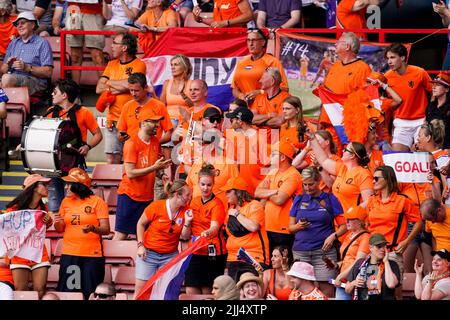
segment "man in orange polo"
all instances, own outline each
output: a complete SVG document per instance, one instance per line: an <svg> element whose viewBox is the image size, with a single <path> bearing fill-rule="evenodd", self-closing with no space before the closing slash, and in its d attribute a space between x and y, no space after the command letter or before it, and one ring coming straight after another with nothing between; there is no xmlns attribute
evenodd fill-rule
<svg viewBox="0 0 450 320"><path fill-rule="evenodd" d="M295 151L294 147L289 142L281 141L272 148L271 159L271 164L275 167L273 171L264 178L255 191L255 197L260 199L265 200L265 221L266 229L269 241L269 249L271 253L274 247L280 245L284 245L291 249L294 242L294 235L289 233L288 227L289 223L289 215L293 200L295 196L301 193L302 189L302 181L301 174L291 164Z"/></svg>
<svg viewBox="0 0 450 320"><path fill-rule="evenodd" d="M216 108L221 114L222 112L220 108L207 102L208 90L208 85L204 80L196 79L197 80L192 80L191 85L189 89L189 97L193 103L193 107L191 109L192 116L192 120L197 121L202 120L204 112L209 108Z"/></svg>
<svg viewBox="0 0 450 320"><path fill-rule="evenodd" d="M156 114L149 108L145 108L140 111L139 116L139 130L136 136L127 140L124 146L124 171L118 191L118 197L114 240L123 240L127 238L128 234L136 234L136 225L144 210L150 203L153 199L153 193L156 171L167 168L170 164L172 160L166 160L162 157L158 158L160 151L160 144L156 136L159 123L162 119L162 116Z"/></svg>

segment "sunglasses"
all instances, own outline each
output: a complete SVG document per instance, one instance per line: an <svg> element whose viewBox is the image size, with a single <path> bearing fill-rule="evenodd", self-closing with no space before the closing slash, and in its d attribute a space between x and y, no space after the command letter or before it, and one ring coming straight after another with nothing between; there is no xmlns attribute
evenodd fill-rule
<svg viewBox="0 0 450 320"><path fill-rule="evenodd" d="M379 176L374 176L373 179L373 181L377 182L381 179L384 178Z"/></svg>
<svg viewBox="0 0 450 320"><path fill-rule="evenodd" d="M219 124L221 122L221 118L217 117L209 117L211 118L206 118L208 119L210 123L215 123L215 122Z"/></svg>
<svg viewBox="0 0 450 320"><path fill-rule="evenodd" d="M114 294L110 294L98 293L94 292L94 296L95 298L106 299L112 297L116 296Z"/></svg>
<svg viewBox="0 0 450 320"><path fill-rule="evenodd" d="M386 248L387 245L385 244L379 244L374 246L378 249Z"/></svg>
<svg viewBox="0 0 450 320"><path fill-rule="evenodd" d="M174 231L175 220L174 222L174 220L171 220L171 226L169 230L169 232L171 235Z"/></svg>
<svg viewBox="0 0 450 320"><path fill-rule="evenodd" d="M344 152L352 153L350 154L355 154L355 152L353 150L346 148L345 147Z"/></svg>

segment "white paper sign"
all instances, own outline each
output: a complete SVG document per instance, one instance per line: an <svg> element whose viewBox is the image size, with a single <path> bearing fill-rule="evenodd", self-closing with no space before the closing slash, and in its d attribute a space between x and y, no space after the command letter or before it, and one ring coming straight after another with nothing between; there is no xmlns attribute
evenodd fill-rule
<svg viewBox="0 0 450 320"><path fill-rule="evenodd" d="M390 166L394 169L398 182L415 183L419 183L430 182L427 178L429 170L429 157L428 153L423 152L407 153L395 152L397 153L391 153L383 154L383 160L386 166Z"/></svg>

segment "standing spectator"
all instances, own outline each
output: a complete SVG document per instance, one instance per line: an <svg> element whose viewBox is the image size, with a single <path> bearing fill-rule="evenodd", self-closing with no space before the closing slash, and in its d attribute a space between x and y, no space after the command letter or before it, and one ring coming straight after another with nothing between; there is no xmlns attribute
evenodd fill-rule
<svg viewBox="0 0 450 320"><path fill-rule="evenodd" d="M10 266L8 262L5 258L0 256L0 300L13 300L13 296L14 286L12 273L10 269Z"/></svg>
<svg viewBox="0 0 450 320"><path fill-rule="evenodd" d="M105 25L104 30L108 30L122 32L126 32L130 26L137 18L142 7L142 0L116 0L108 1L104 0L102 4L102 12L103 16L107 21Z"/></svg>
<svg viewBox="0 0 450 320"><path fill-rule="evenodd" d="M262 271L262 277L264 285L264 291L266 298L270 295L274 296L278 300L288 300L291 290L288 277L286 273L289 269L292 263L292 254L291 249L285 246L278 246L273 249L272 254L271 260L272 268Z"/></svg>
<svg viewBox="0 0 450 320"><path fill-rule="evenodd" d="M369 128L366 140L364 145L366 150L367 156L369 157L370 161L368 165L368 168L373 175L374 170L379 166L384 164L382 156L382 151L377 148L377 125L374 121L369 123Z"/></svg>
<svg viewBox="0 0 450 320"><path fill-rule="evenodd" d="M59 279L57 291L64 292L82 292L86 301L92 292L94 292L97 285L103 282L105 271L105 259L103 255L102 240L102 236L110 233L108 206L103 200L94 194L90 188L91 184L91 180L88 174L83 170L79 168L73 168L69 172L69 174L62 179L66 182L66 196L61 204L59 215L55 215L55 229L57 232L64 233L62 253L60 262ZM80 286L72 286L73 269L75 265L79 271Z"/></svg>
<svg viewBox="0 0 450 320"><path fill-rule="evenodd" d="M415 295L418 300L450 300L450 254L445 248L437 251L432 251L431 254L433 256L432 265L432 272L423 278L423 264L419 265L417 259L415 263L416 278L415 285Z"/></svg>
<svg viewBox="0 0 450 320"><path fill-rule="evenodd" d="M301 0L282 0L276 1L264 0L260 0L259 2L257 14L257 27L261 29L265 27L272 28L296 28L300 26Z"/></svg>
<svg viewBox="0 0 450 320"><path fill-rule="evenodd" d="M39 263L19 257L12 257L10 264L14 281L15 290L24 291L28 291L28 283L31 275L33 285L33 289L38 292L39 298L43 296L46 289L48 270L50 268L49 255L46 247L44 244L41 261ZM23 184L24 190L13 200L6 205L6 212L22 210L41 210L47 212L47 206L43 203L42 199L48 196L48 188L49 178L45 178L37 174L34 174L27 177ZM48 228L52 226L53 221L50 215L47 213L42 217L42 221Z"/></svg>
<svg viewBox="0 0 450 320"><path fill-rule="evenodd" d="M353 296L353 300L395 300L395 288L399 286L401 277L398 264L394 261L389 259L387 248L388 240L381 234L375 233L369 238L370 254L365 259L357 259L347 277L348 281L345 290L348 294Z"/></svg>
<svg viewBox="0 0 450 320"><path fill-rule="evenodd" d="M247 22L253 20L253 12L251 6L247 0L214 0L213 18L205 18L201 17L202 9L198 6L194 7L193 11L194 19L198 22L207 24L214 28L235 27L246 27Z"/></svg>
<svg viewBox="0 0 450 320"><path fill-rule="evenodd" d="M178 254L178 248L179 240L188 240L191 234L191 226L193 217L192 211L188 209L192 196L189 186L182 180L176 180L172 183L168 183L165 188L167 200L158 200L151 203L144 211L137 224L137 233L138 247L136 265L136 271L135 296L138 295L145 283L162 267L170 260Z"/></svg>
<svg viewBox="0 0 450 320"><path fill-rule="evenodd" d="M13 22L20 36L9 43L4 60L6 63L2 64L1 69L2 77L1 82L3 88L10 87L20 87L24 86L28 87L30 96L37 92L46 90L53 71L53 59L51 47L47 41L43 38L34 34L34 31L39 25L34 15L30 12L21 12Z"/></svg>
<svg viewBox="0 0 450 320"><path fill-rule="evenodd" d="M439 3L432 2L431 4L432 4L434 12L438 13L442 20L442 23L444 27L450 28L450 3L447 1L443 2L445 1L440 0ZM449 41L447 45L447 50L445 58L443 63L442 70L450 70L450 33L446 35L448 36Z"/></svg>
<svg viewBox="0 0 450 320"><path fill-rule="evenodd" d="M137 40L134 35L126 33L119 33L114 37L112 45L112 53L114 59L109 62L104 71L97 84L96 93L101 95L97 104L98 111L103 112L108 107L105 137L105 150L107 163L112 164L119 164L121 160L123 143L118 138L117 124L124 104L132 99L128 86L128 78L131 74L140 72L146 75L146 67L145 63L136 57L137 49ZM113 101L109 103L102 102L108 99L108 95L113 95Z"/></svg>
<svg viewBox="0 0 450 320"><path fill-rule="evenodd" d="M280 137L280 141L284 141L292 144L296 151L300 150L303 145L304 140L305 126L303 115L302 103L299 98L294 96L289 97L285 98L281 106L282 111L283 123L281 126L279 135ZM292 161L292 165L295 166L293 162Z"/></svg>
<svg viewBox="0 0 450 320"><path fill-rule="evenodd" d="M393 123L394 127L392 145L393 150L400 151L409 151L417 135L419 128L425 119L425 112L428 102L427 94L432 91L431 82L431 78L425 70L419 67L407 64L408 51L406 47L399 43L393 43L385 49L385 57L388 63L390 70L384 75L388 80L388 86L394 87L395 91L400 95L403 101L399 108L395 111Z"/></svg>
<svg viewBox="0 0 450 320"><path fill-rule="evenodd" d="M57 0L52 20L52 29L50 33L50 35L57 36L61 35L60 34L61 30L65 28L65 23L68 5L68 1L66 0Z"/></svg>
<svg viewBox="0 0 450 320"><path fill-rule="evenodd" d="M438 250L443 249L450 250L450 210L448 206L435 199L430 199L424 201L420 208L421 215L425 222L425 229L427 232L431 232L433 241L433 250Z"/></svg>
<svg viewBox="0 0 450 320"><path fill-rule="evenodd" d="M441 72L432 82L432 95L429 103L426 109L426 120L429 124L433 119L439 119L443 121L445 125L445 136L443 144L443 148L450 151L450 101L449 97L450 85L450 76Z"/></svg>
<svg viewBox="0 0 450 320"><path fill-rule="evenodd" d="M260 277L256 276L250 272L246 272L241 275L239 281L236 286L240 291L240 300L264 300L263 283Z"/></svg>
<svg viewBox="0 0 450 320"><path fill-rule="evenodd" d="M164 160L162 157L158 159L158 155L160 152L160 145L156 135L162 116L155 114L153 110L149 108L140 111L138 116L139 124L139 129L138 134L125 142L124 149L124 172L118 190L117 209L114 240L125 240L129 234L136 234L136 225L146 207L153 201L155 177L157 171L165 168L170 165L171 160Z"/></svg>
<svg viewBox="0 0 450 320"><path fill-rule="evenodd" d="M104 60L103 51L105 44L105 37L102 35L67 35L67 43L70 48L70 54L73 66L81 66L83 61L83 47L85 46L90 50L92 61L95 66L104 66ZM103 26L102 5L99 0L93 0L85 4L83 0L69 0L69 11L71 6L75 6L74 13L70 12L69 15L79 15L80 26L69 26L72 28L82 30L99 31L103 31ZM81 77L81 70L72 70L72 79L79 84ZM102 72L98 70L99 76L101 76ZM65 28L69 27L67 24Z"/></svg>
<svg viewBox="0 0 450 320"><path fill-rule="evenodd" d="M342 207L337 199L334 195L323 192L319 189L320 177L319 171L314 166L303 169L302 174L303 194L299 195L295 198L290 211L289 231L295 235L295 241L293 247L293 253L294 259L311 264L314 268L314 273L320 288L326 295L330 297L334 296L334 287L328 283L328 279L337 277L336 271L328 269L324 260L325 257L334 261L338 260L338 253L336 243L339 237L343 235L347 230L342 216L343 212ZM334 231L335 220L339 227Z"/></svg>
<svg viewBox="0 0 450 320"><path fill-rule="evenodd" d="M271 163L274 167L274 170L270 172L258 186L255 192L255 197L265 202L265 225L269 242L269 250L271 253L276 246L283 245L291 248L294 242L294 237L289 231L289 212L292 206L294 196L301 193L302 189L302 176L291 164L295 149L290 143L282 141L273 146L271 156Z"/></svg>
<svg viewBox="0 0 450 320"><path fill-rule="evenodd" d="M228 184L222 188L225 190L229 205L228 216L226 220L226 229L228 237L226 246L228 253L226 268L228 269L228 274L234 279L239 279L241 275L246 272L251 272L256 275L258 274L254 266L237 260L237 256L238 252L241 247L259 263L263 269L267 269L269 262L268 240L265 228L265 223L264 208L259 201L254 200L249 193L249 184L240 176L228 180Z"/></svg>
<svg viewBox="0 0 450 320"><path fill-rule="evenodd" d="M289 277L292 291L289 297L289 300L328 300L327 296L317 287L313 284L316 279L314 269L312 265L305 262L300 262L295 262L287 273Z"/></svg>
<svg viewBox="0 0 450 320"><path fill-rule="evenodd" d="M1 0L0 3L0 59L2 62L6 52L7 48L12 39L18 36L18 31L11 22L10 18L12 11L12 5L10 0Z"/></svg>
<svg viewBox="0 0 450 320"><path fill-rule="evenodd" d="M214 296L214 300L239 300L240 295L235 282L230 276L226 275L221 275L214 280L213 285L212 293Z"/></svg>
<svg viewBox="0 0 450 320"><path fill-rule="evenodd" d="M306 28L326 28L327 26L326 24L327 6L326 2L329 0L302 0L302 4L301 13L302 22L301 27Z"/></svg>
<svg viewBox="0 0 450 320"><path fill-rule="evenodd" d="M279 60L266 52L268 39L265 33L259 29L249 29L247 36L247 44L250 55L245 57L238 62L234 75L231 86L233 90L233 95L237 98L244 100L249 104L251 103L260 92L261 83L259 81L265 71L268 67L274 67L278 69L281 75L282 80L280 86L282 90L288 91L288 84L286 75L283 66Z"/></svg>
<svg viewBox="0 0 450 320"><path fill-rule="evenodd" d="M341 0L338 5L336 11L336 29L367 29L366 16L367 8L371 5L379 6L380 0ZM366 39L368 37L363 33L357 35L362 39Z"/></svg>
<svg viewBox="0 0 450 320"><path fill-rule="evenodd" d="M39 21L39 26L35 33L43 36L48 35L48 32L52 25L51 23L53 14L51 4L52 0L12 0L12 2L15 7L17 13L29 12L33 14L35 18ZM42 32L47 32L47 34L40 34Z"/></svg>

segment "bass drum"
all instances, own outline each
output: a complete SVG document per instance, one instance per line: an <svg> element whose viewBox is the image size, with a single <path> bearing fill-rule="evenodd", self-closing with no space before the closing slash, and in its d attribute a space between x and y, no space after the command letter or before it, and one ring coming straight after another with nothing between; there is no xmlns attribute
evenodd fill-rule
<svg viewBox="0 0 450 320"><path fill-rule="evenodd" d="M23 165L26 171L31 174L36 173L48 177L60 177L66 175L69 170L77 166L78 153L76 149L72 147L78 144L76 136L76 128L71 121L64 120L57 118L51 118L35 117L24 128L21 141L21 153Z"/></svg>

